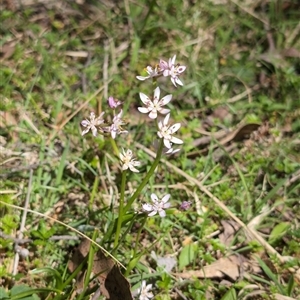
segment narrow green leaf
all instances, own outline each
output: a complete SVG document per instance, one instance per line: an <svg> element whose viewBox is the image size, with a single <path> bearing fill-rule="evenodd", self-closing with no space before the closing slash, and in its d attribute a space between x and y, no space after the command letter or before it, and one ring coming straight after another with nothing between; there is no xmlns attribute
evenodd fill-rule
<svg viewBox="0 0 300 300"><path fill-rule="evenodd" d="M286 295L284 287L279 283L277 279L275 274L273 274L273 273L269 267L259 258L257 258L258 262L260 266L268 277L273 281L278 288L282 295Z"/></svg>

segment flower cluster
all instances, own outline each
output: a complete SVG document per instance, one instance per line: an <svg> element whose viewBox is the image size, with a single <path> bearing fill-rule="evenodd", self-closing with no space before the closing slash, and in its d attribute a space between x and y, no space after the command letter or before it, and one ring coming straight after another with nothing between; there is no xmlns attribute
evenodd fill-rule
<svg viewBox="0 0 300 300"><path fill-rule="evenodd" d="M146 73L148 73L148 76L136 76L137 79L143 81L147 79L162 76L166 77L170 76L171 77L171 81L174 85L176 88L177 86L176 84L183 86L183 84L179 77L185 70L187 66L182 66L179 64L175 64L176 56L175 54L172 59L171 57L168 62L165 61L161 59L159 63L154 68L148 65L145 69Z"/></svg>
<svg viewBox="0 0 300 300"><path fill-rule="evenodd" d="M158 85L154 91L154 95L152 99L143 93L140 93L140 98L144 105L144 107L138 107L138 110L142 113L148 114L151 119L157 119L159 114L166 115L163 119L158 121L157 124L158 129L157 134L158 137L163 140L163 144L167 150L164 152L167 154L173 154L179 151L179 149L173 149L173 144L183 144L182 140L174 136L181 126L181 124L177 123L172 125L169 123L170 117L170 109L163 107L172 101L172 94L167 95L160 99L160 89ZM179 85L183 85L182 81L178 77L185 71L186 67L175 63L176 55L175 55L167 62L161 59L155 67L148 66L145 70L148 75L146 76L137 76L136 79L143 81L150 78L154 78L162 76L166 77L171 76L171 81L176 88ZM143 210L147 212L148 216L153 216L157 214L161 217L165 217L166 215L165 209L170 208L169 198L170 200L170 194L165 195L160 201L154 192L151 196L152 203L147 203L142 205Z"/></svg>
<svg viewBox="0 0 300 300"><path fill-rule="evenodd" d="M160 139L157 157L151 169L153 174L154 167L156 167L163 150L167 154L173 154L181 150L172 148L174 144L180 145L184 142L179 138L174 136L181 126L181 123L170 124L171 110L165 107L172 101L172 95L168 94L161 98L161 90L158 85L154 90L153 97L149 97L140 91L139 96L144 106L138 106L138 111L149 116L156 124L158 138ZM122 127L126 124L122 117L123 113L122 109L117 109L123 103L110 95L107 101L109 106L113 111L113 116L107 120L104 119L104 111L97 118L94 112L90 112L90 118L82 121L81 124L84 128L81 135L84 135L91 131L93 136L100 134L104 136L111 136L111 141L115 144L114 140L118 135L129 132ZM172 83L175 87L184 85L179 77L187 68L175 63L176 55L175 55L167 61L160 59L158 64L154 67L150 66L145 67L146 76L136 76L137 79L143 81L152 78L156 84L158 77L170 77ZM166 193L161 199L155 194L150 194L151 202L142 204L143 212L150 216L158 215L162 218L166 217L166 209L171 207L170 199L171 195ZM133 151L129 149L125 150L123 149L119 156L122 171L129 170L137 173L140 171L136 168L142 164L134 158ZM139 300L148 300L154 297L151 291L152 285L142 281L141 288L135 293L139 296ZM120 205L120 210L116 238L115 243L117 246L120 232L120 228L122 224L122 205ZM182 211L188 210L191 204L189 201L184 201L180 208ZM133 194L133 198L129 198L129 207L138 196ZM122 185L121 195L124 194L125 185ZM149 178L152 174L149 172L145 178ZM138 190L143 188L145 183L142 183ZM127 177L124 172L122 179ZM166 150L162 149L164 145ZM119 201L125 201L124 198Z"/></svg>
<svg viewBox="0 0 300 300"><path fill-rule="evenodd" d="M106 122L105 121L103 117L105 113L106 112L102 112L98 117L96 117L94 112L90 112L90 119L82 120L81 125L86 128L82 131L82 135L84 135L90 131L91 130L94 137L96 137L98 133L103 134L101 135L110 134L113 139L115 139L117 135L122 133L126 133L129 132L125 130L121 127L126 124L122 118L123 110L121 109L119 113L116 115L115 113L111 122L110 123ZM116 99L112 98L114 97L109 97L108 102L109 106L113 109L114 109L122 103Z"/></svg>

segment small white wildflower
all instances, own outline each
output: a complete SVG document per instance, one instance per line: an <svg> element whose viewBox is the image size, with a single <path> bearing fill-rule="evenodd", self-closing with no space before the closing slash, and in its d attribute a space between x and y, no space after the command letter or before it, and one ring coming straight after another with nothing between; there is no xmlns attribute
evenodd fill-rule
<svg viewBox="0 0 300 300"><path fill-rule="evenodd" d="M92 112L90 114L90 120L86 120L88 119L82 121L81 124L84 127L86 127L86 129L82 131L82 135L83 135L89 132L89 130L91 130L94 137L95 136L96 138L98 130L98 129L101 130L100 128L96 128L103 123L104 123L104 119L103 118L104 112L101 113L99 117L95 118L95 114L96 113Z"/></svg>
<svg viewBox="0 0 300 300"><path fill-rule="evenodd" d="M132 172L136 172L138 173L140 171L135 168L136 166L140 166L141 163L138 161L134 161L136 160L132 158L133 156L133 155L132 151L128 149L125 153L125 151L123 148L123 153L120 153L120 159L122 163L122 169L123 171L128 169L129 168Z"/></svg>
<svg viewBox="0 0 300 300"><path fill-rule="evenodd" d="M161 217L165 217L166 215L165 209L169 208L171 204L169 203L168 202L170 198L170 194L166 194L160 201L157 196L157 195L153 193L151 196L152 204L143 204L142 206L144 210L148 212L148 216L153 216L158 213L160 216Z"/></svg>
<svg viewBox="0 0 300 300"><path fill-rule="evenodd" d="M159 137L159 138L163 138L164 144L168 149L171 149L172 147L172 143L177 144L182 144L183 142L182 140L173 136L173 134L181 127L181 123L177 123L171 126L169 125L168 124L170 116L170 114L169 114L164 118L163 123L161 120L158 124L159 130L157 133Z"/></svg>
<svg viewBox="0 0 300 300"><path fill-rule="evenodd" d="M148 74L148 76L136 76L137 79L143 81L147 79L155 77L160 75L158 68L158 66L157 66L154 68L150 67L152 66L147 66L145 69L145 70Z"/></svg>
<svg viewBox="0 0 300 300"><path fill-rule="evenodd" d="M161 71L163 72L163 76L168 77L166 76L170 76L171 78L171 80L175 87L177 87L176 84L183 86L183 84L181 80L180 80L178 76L185 71L186 67L187 66L182 66L178 64L176 65L175 66L176 55L174 55L173 58L170 58L168 64L166 61L162 60L160 60L159 66Z"/></svg>
<svg viewBox="0 0 300 300"><path fill-rule="evenodd" d="M127 124L123 121L122 116L123 111L121 110L119 114L114 116L111 126L105 128L103 129L107 132L110 132L113 139L115 139L117 134L125 133L129 132L122 128L122 125Z"/></svg>
<svg viewBox="0 0 300 300"><path fill-rule="evenodd" d="M160 95L160 88L158 87L154 90L154 94L153 101L151 101L149 97L142 93L139 94L140 96L141 101L145 104L146 107L138 107L138 110L142 113L149 113L149 117L152 119L156 119L157 117L157 113L166 114L170 112L170 111L171 110L162 108L162 107L170 102L172 98L171 94L164 97L161 100L159 99Z"/></svg>
<svg viewBox="0 0 300 300"><path fill-rule="evenodd" d="M142 281L142 285L141 286L134 294L139 296L138 300L148 300L153 298L154 296L152 292L149 291L152 289L152 284L149 284L147 285L146 281Z"/></svg>

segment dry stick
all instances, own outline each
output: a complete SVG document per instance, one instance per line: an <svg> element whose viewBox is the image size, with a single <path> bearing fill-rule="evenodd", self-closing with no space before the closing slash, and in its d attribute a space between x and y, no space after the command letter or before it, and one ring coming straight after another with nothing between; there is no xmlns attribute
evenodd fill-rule
<svg viewBox="0 0 300 300"><path fill-rule="evenodd" d="M108 78L108 74L109 58L108 50L109 48L109 42L106 40L104 43L104 52L103 69L103 73L104 89L104 93L103 91L104 98L108 98L108 81L107 83ZM99 114L102 112L98 111L98 115Z"/></svg>
<svg viewBox="0 0 300 300"><path fill-rule="evenodd" d="M275 255L279 259L282 264L286 262L284 258L269 244L254 230L250 228L231 212L227 207L204 186L197 180L169 162L163 159L160 160L166 164L170 168L171 168L179 174L184 177L189 181L199 187L199 189L207 195L225 212L237 223L250 235L255 239L265 248L268 253ZM156 154L142 145L136 142L137 147L141 149L148 154L154 158Z"/></svg>
<svg viewBox="0 0 300 300"><path fill-rule="evenodd" d="M225 103L233 103L238 101L242 99L246 96L248 95L249 102L252 102L252 95L251 97L252 92L258 90L260 86L259 84L255 85L251 88L250 88L243 83L246 89L245 91L225 101Z"/></svg>
<svg viewBox="0 0 300 300"><path fill-rule="evenodd" d="M81 82L82 90L83 94L86 94L87 92L87 79L85 74L84 71L90 64L91 62L91 54L89 51L88 54L86 61L84 65L83 71L81 73Z"/></svg>
<svg viewBox="0 0 300 300"><path fill-rule="evenodd" d="M29 203L31 192L32 183L33 175L33 169L30 169L30 174L27 192L24 206L23 211L19 233L17 237L19 239L23 239L23 233L25 229L27 214ZM13 270L12 274L15 275L17 274L19 261L20 256L19 255L19 246L17 242L15 244L15 256L13 266Z"/></svg>
<svg viewBox="0 0 300 300"><path fill-rule="evenodd" d="M102 86L90 97L81 105L68 117L66 119L59 127L54 130L52 134L49 138L47 142L47 144L51 141L60 130L83 108L95 97L104 89L104 86ZM106 83L108 84L113 80L111 79Z"/></svg>
<svg viewBox="0 0 300 300"><path fill-rule="evenodd" d="M269 25L269 21L267 20L265 20L259 16L252 10L249 8L248 8L241 3L240 3L236 0L231 0L231 2L232 2L239 7L239 8L247 13L256 19L262 22L263 24L268 25Z"/></svg>
<svg viewBox="0 0 300 300"><path fill-rule="evenodd" d="M122 267L126 270L125 266L111 254L109 252L96 242L78 230L58 220L48 216L39 212L34 211L30 209L26 209L26 212L28 212L42 217L48 219L61 225L67 228L76 233L84 238L88 240L93 244L95 245L100 249L106 254L110 257ZM6 203L0 200L0 204L13 208L25 211L25 208L19 206Z"/></svg>
<svg viewBox="0 0 300 300"><path fill-rule="evenodd" d="M16 244L20 244L31 243L35 241L33 239L25 238L17 238L6 234L2 231L0 229L0 237L4 239L13 241ZM71 235L54 235L50 237L49 240L53 241L70 240L79 240L79 237Z"/></svg>
<svg viewBox="0 0 300 300"><path fill-rule="evenodd" d="M290 48L293 42L296 38L300 31L300 22L299 22L292 32L288 38L287 36L285 48L286 49Z"/></svg>

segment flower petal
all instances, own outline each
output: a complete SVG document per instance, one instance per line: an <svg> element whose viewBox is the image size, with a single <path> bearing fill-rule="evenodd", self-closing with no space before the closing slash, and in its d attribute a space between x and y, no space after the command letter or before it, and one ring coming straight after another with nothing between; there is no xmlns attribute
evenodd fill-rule
<svg viewBox="0 0 300 300"><path fill-rule="evenodd" d="M158 212L156 210L152 211L152 212L147 215L149 216L153 216Z"/></svg>
<svg viewBox="0 0 300 300"><path fill-rule="evenodd" d="M157 117L157 112L155 109L151 111L149 115L150 118L152 119L156 119Z"/></svg>
<svg viewBox="0 0 300 300"><path fill-rule="evenodd" d="M169 121L170 115L169 113L168 116L167 114L163 121L163 125L167 126Z"/></svg>
<svg viewBox="0 0 300 300"><path fill-rule="evenodd" d="M145 211L152 211L153 210L153 206L149 204L143 204L142 207Z"/></svg>
<svg viewBox="0 0 300 300"><path fill-rule="evenodd" d="M162 106L167 104L171 101L172 97L171 93L170 95L167 95L160 100L160 105Z"/></svg>
<svg viewBox="0 0 300 300"><path fill-rule="evenodd" d="M146 105L148 105L151 101L148 96L143 93L139 93L140 98L142 102Z"/></svg>
<svg viewBox="0 0 300 300"><path fill-rule="evenodd" d="M96 127L94 126L92 126L91 129L93 136L95 136L96 137L98 132Z"/></svg>
<svg viewBox="0 0 300 300"><path fill-rule="evenodd" d="M177 72L180 73L184 72L186 70L186 66L178 66L177 68Z"/></svg>
<svg viewBox="0 0 300 300"><path fill-rule="evenodd" d="M176 55L174 55L171 61L172 65L175 65Z"/></svg>
<svg viewBox="0 0 300 300"><path fill-rule="evenodd" d="M151 77L149 76L145 76L147 77L141 76L136 76L137 79L143 81L149 78Z"/></svg>
<svg viewBox="0 0 300 300"><path fill-rule="evenodd" d="M88 129L83 130L81 134L82 136L89 132L90 128L86 128Z"/></svg>
<svg viewBox="0 0 300 300"><path fill-rule="evenodd" d="M183 144L183 141L180 139L172 136L170 141L175 144Z"/></svg>
<svg viewBox="0 0 300 300"><path fill-rule="evenodd" d="M158 86L154 91L154 99L157 98L155 99L159 99L160 95L160 89Z"/></svg>
<svg viewBox="0 0 300 300"><path fill-rule="evenodd" d="M177 87L176 84L175 80L172 76L171 79L171 81L175 87Z"/></svg>
<svg viewBox="0 0 300 300"><path fill-rule="evenodd" d="M164 205L164 209L168 209L171 205L171 203L165 203Z"/></svg>
<svg viewBox="0 0 300 300"><path fill-rule="evenodd" d="M158 111L162 114L166 114L170 112L170 109L164 109L162 108Z"/></svg>
<svg viewBox="0 0 300 300"><path fill-rule="evenodd" d="M179 123L177 123L173 125L169 128L170 133L172 134L176 132L177 130L178 132L178 130L181 126L181 124Z"/></svg>
<svg viewBox="0 0 300 300"><path fill-rule="evenodd" d="M166 212L164 210L160 210L159 213L160 217L164 218L166 216ZM150 214L149 215L150 217Z"/></svg>
<svg viewBox="0 0 300 300"><path fill-rule="evenodd" d="M132 172L139 173L139 170L135 168L132 164L129 164L129 168Z"/></svg>
<svg viewBox="0 0 300 300"><path fill-rule="evenodd" d="M152 192L151 196L150 196L152 201L154 202L158 202L159 201L157 195L153 193Z"/></svg>
<svg viewBox="0 0 300 300"><path fill-rule="evenodd" d="M166 194L161 200L164 204L165 203L169 201L171 195L170 194Z"/></svg>
<svg viewBox="0 0 300 300"><path fill-rule="evenodd" d="M163 76L166 77L170 75L170 70L166 69L165 71L164 69Z"/></svg>
<svg viewBox="0 0 300 300"><path fill-rule="evenodd" d="M177 77L175 79L176 83L182 86L183 86L183 84L181 80Z"/></svg>
<svg viewBox="0 0 300 300"><path fill-rule="evenodd" d="M149 111L149 109L145 107L138 107L138 110L142 113L148 113Z"/></svg>
<svg viewBox="0 0 300 300"><path fill-rule="evenodd" d="M165 147L170 149L172 146L169 140L165 139L163 140L164 142Z"/></svg>

